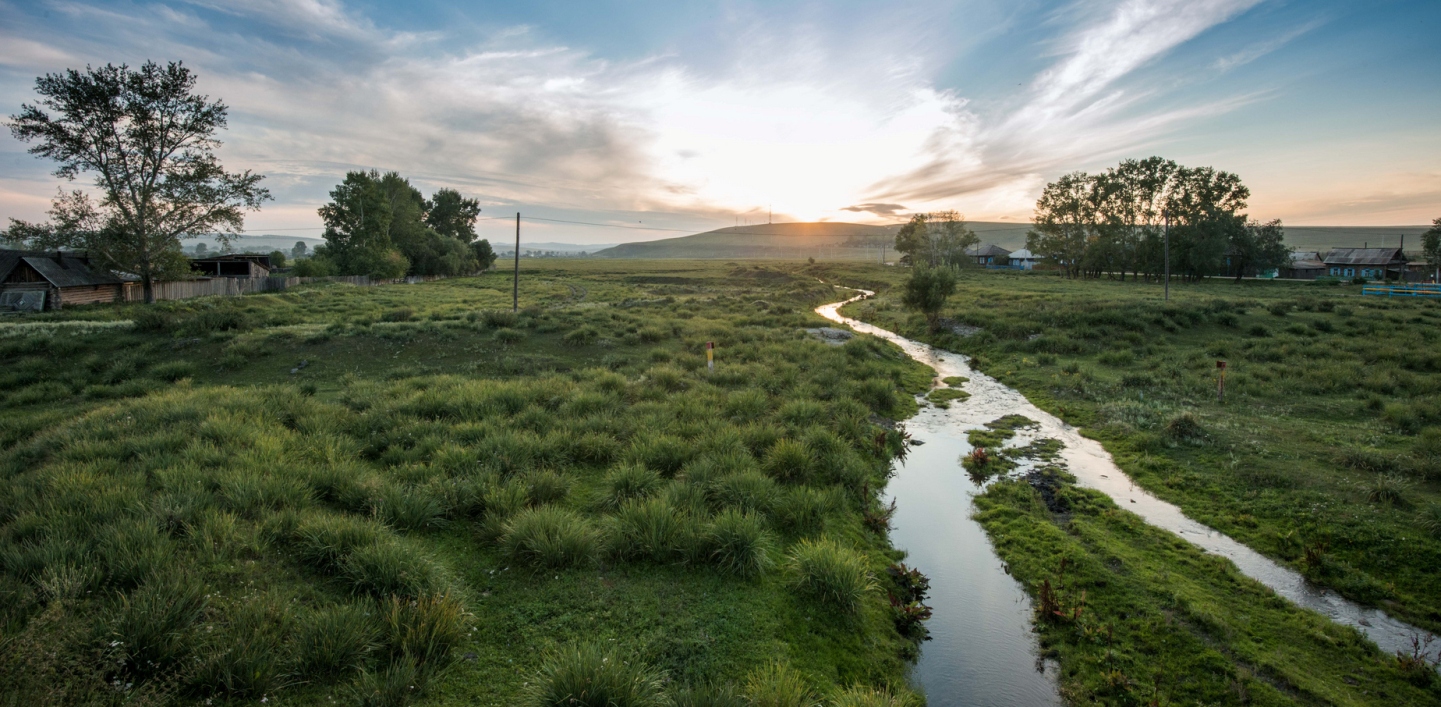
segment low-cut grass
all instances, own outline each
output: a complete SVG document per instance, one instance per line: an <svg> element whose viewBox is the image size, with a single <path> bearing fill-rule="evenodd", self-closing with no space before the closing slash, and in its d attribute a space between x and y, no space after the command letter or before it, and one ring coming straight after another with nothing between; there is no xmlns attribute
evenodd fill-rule
<svg viewBox="0 0 1441 707"><path fill-rule="evenodd" d="M1132 480L1195 518L1304 573L1309 579L1431 631L1441 629L1441 539L1433 510L1441 499L1441 456L1433 442L1441 439L1441 358L1430 341L1441 335L1441 311L1435 302L1363 297L1355 287L1269 282L1173 282L1171 302L1162 302L1158 284L1106 280L1068 281L1048 274L965 271L935 334L892 295L904 271L848 266L813 269L819 276L881 292L877 298L847 306L846 314L972 357L972 364L1100 441ZM977 504L998 552L1041 605L1063 584L1061 562L1090 564L1096 572L1067 601L1086 591L1087 632L1062 640L1057 628L1041 620L1043 634L1052 635L1072 699L1079 703L1152 700L1227 703L1312 701L1363 704L1436 703L1436 692L1412 692L1394 657L1358 648L1347 658L1332 650L1355 639L1310 627L1317 619L1256 591L1235 589L1239 580L1212 570L1213 559L1187 557L1175 540L1115 508L1086 505L1035 517L1038 500L1021 483L995 483ZM1181 609L1202 598L1231 613L1222 626L1206 624L1222 610L1188 617ZM1218 360L1227 361L1225 401L1218 400ZM984 429L972 441L994 445L1003 435ZM1124 668L1096 645L1131 657ZM1245 622L1274 622L1276 629L1250 631Z"/></svg>
<svg viewBox="0 0 1441 707"><path fill-rule="evenodd" d="M828 610L793 591L784 563L797 541L823 533L843 541L873 572L897 559L886 537L863 524L903 440L875 421L908 417L930 376L891 345L864 337L830 348L800 331L820 321L808 309L837 295L829 288L774 268L771 276L734 280L722 265L648 264L618 272L616 263L554 262L524 272L521 312L508 311L509 281L493 276L371 288L325 285L239 298L83 308L23 317L25 328L0 329L0 353L9 361L0 398L0 626L0 689L24 703L67 704L109 700L109 684L129 684L135 704L278 700L364 704L521 704L545 654L566 645L610 645L677 685L742 687L754 669L778 661L791 665L817 695L851 684L902 692L913 643L895 630L883 594L868 593L846 625L813 620ZM705 367L706 341L717 341L717 369Z"/></svg>

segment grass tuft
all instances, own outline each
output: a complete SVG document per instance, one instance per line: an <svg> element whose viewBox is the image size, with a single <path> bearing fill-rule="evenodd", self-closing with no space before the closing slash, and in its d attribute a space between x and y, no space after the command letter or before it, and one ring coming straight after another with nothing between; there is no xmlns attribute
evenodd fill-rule
<svg viewBox="0 0 1441 707"><path fill-rule="evenodd" d="M669 702L664 693L661 674L636 661L627 660L614 650L608 650L592 644L582 644L559 649L549 656L532 682L529 703L538 707L665 707Z"/></svg>
<svg viewBox="0 0 1441 707"><path fill-rule="evenodd" d="M867 566L864 556L829 539L803 540L795 546L789 561L793 586L803 594L843 614L852 615L858 612L864 597L876 589L877 585Z"/></svg>
<svg viewBox="0 0 1441 707"><path fill-rule="evenodd" d="M587 520L571 511L553 506L542 506L537 508L521 510L505 523L500 542L503 551L512 558L539 567L557 568L587 566L595 561L599 546L597 535Z"/></svg>

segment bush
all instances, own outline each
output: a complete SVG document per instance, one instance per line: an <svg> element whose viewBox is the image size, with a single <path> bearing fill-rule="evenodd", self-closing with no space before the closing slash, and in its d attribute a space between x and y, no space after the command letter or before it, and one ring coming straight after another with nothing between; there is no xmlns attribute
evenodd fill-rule
<svg viewBox="0 0 1441 707"><path fill-rule="evenodd" d="M1199 418L1189 411L1183 411L1169 419L1164 426L1164 434L1170 439L1177 442L1198 443L1204 440L1206 435L1204 429L1200 423Z"/></svg>
<svg viewBox="0 0 1441 707"><path fill-rule="evenodd" d="M533 679L529 703L538 707L664 707L669 704L664 695L662 678L657 672L637 661L627 660L614 651L587 644L560 649L548 656L537 676Z"/></svg>
<svg viewBox="0 0 1441 707"><path fill-rule="evenodd" d="M294 635L293 647L297 669L307 677L335 677L351 674L363 667L370 653L378 647L378 629L366 607L354 604L340 604L321 608L307 615L300 623Z"/></svg>
<svg viewBox="0 0 1441 707"><path fill-rule="evenodd" d="M815 540L802 540L793 551L790 562L794 586L802 593L843 614L856 614L865 596L876 588L876 583L866 565L865 557L828 539Z"/></svg>
<svg viewBox="0 0 1441 707"><path fill-rule="evenodd" d="M502 550L513 558L540 567L567 567L588 565L594 562L598 548L596 533L585 519L570 511L552 506L543 506L538 508L522 510L504 524L501 542Z"/></svg>
<svg viewBox="0 0 1441 707"><path fill-rule="evenodd" d="M707 536L707 543L711 549L711 560L719 568L735 575L748 578L761 575L771 566L770 551L772 544L769 537L765 532L761 521L757 516L733 509L718 514L712 523Z"/></svg>

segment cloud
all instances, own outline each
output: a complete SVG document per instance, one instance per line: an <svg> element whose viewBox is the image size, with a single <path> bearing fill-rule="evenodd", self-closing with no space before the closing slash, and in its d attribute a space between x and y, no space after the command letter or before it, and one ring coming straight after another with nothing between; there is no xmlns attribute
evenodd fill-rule
<svg viewBox="0 0 1441 707"><path fill-rule="evenodd" d="M868 213L887 218L893 218L899 216L900 212L909 210L904 205L888 203L867 203L844 207L841 211L859 213Z"/></svg>
<svg viewBox="0 0 1441 707"><path fill-rule="evenodd" d="M1268 41L1257 43L1230 55L1218 58L1212 67L1221 72L1226 72L1249 63L1279 49L1297 38L1312 31L1325 24L1325 20L1314 20Z"/></svg>

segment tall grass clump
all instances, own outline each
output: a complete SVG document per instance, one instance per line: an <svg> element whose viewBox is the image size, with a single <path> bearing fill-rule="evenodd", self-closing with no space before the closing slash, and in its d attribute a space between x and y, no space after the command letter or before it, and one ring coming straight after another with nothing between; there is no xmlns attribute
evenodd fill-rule
<svg viewBox="0 0 1441 707"><path fill-rule="evenodd" d="M450 594L435 594L411 599L391 596L383 605L384 639L393 657L400 658L418 667L427 675L450 665L453 659L453 650L465 639L468 617L461 603Z"/></svg>
<svg viewBox="0 0 1441 707"><path fill-rule="evenodd" d="M671 700L673 707L749 707L749 702L735 687L729 684L717 685L687 685L674 691Z"/></svg>
<svg viewBox="0 0 1441 707"><path fill-rule="evenodd" d="M623 464L611 470L604 479L603 504L613 508L619 507L629 501L648 497L656 493L663 486L663 480L657 472L643 466L634 464Z"/></svg>
<svg viewBox="0 0 1441 707"><path fill-rule="evenodd" d="M831 707L919 707L922 703L917 697L910 693L896 693L859 686L854 686L845 690L838 692L831 697L830 703Z"/></svg>
<svg viewBox="0 0 1441 707"><path fill-rule="evenodd" d="M303 516L291 536L297 553L303 561L324 570L332 572L339 571L345 559L358 548L376 544L386 535L381 527L365 519L349 515L327 513Z"/></svg>
<svg viewBox="0 0 1441 707"><path fill-rule="evenodd" d="M301 618L294 633L292 647L297 668L302 674L319 677L338 677L351 674L363 668L369 656L379 645L379 630L367 607L357 604L339 604L318 609Z"/></svg>
<svg viewBox="0 0 1441 707"><path fill-rule="evenodd" d="M342 572L357 592L378 597L390 596L417 597L438 593L447 585L443 570L409 543L396 540L359 547L349 554L342 564Z"/></svg>
<svg viewBox="0 0 1441 707"><path fill-rule="evenodd" d="M177 572L153 578L127 595L122 596L111 629L117 647L123 656L122 663L130 672L143 675L153 675L171 668L189 655L195 645L197 625L205 614L208 604L205 586L193 577Z"/></svg>
<svg viewBox="0 0 1441 707"><path fill-rule="evenodd" d="M772 566L770 555L773 544L760 518L753 514L734 509L729 509L717 515L713 520L706 537L712 563L722 570L744 578L751 578L761 575Z"/></svg>
<svg viewBox="0 0 1441 707"><path fill-rule="evenodd" d="M719 508L732 508L746 512L767 513L775 506L781 492L775 481L769 477L757 471L749 470L723 476L714 483L711 492L714 504Z"/></svg>
<svg viewBox="0 0 1441 707"><path fill-rule="evenodd" d="M669 477L675 475L692 456L692 447L683 440L673 436L660 434L642 436L633 443L627 454L628 459Z"/></svg>
<svg viewBox="0 0 1441 707"><path fill-rule="evenodd" d="M834 496L827 492L807 486L797 486L789 489L779 495L771 514L773 523L782 532L795 537L817 534L824 530L827 517L839 504Z"/></svg>
<svg viewBox="0 0 1441 707"><path fill-rule="evenodd" d="M804 442L788 439L781 439L773 445L767 454L763 465L765 470L771 477L786 483L803 483L811 478L813 463L812 452Z"/></svg>
<svg viewBox="0 0 1441 707"><path fill-rule="evenodd" d="M552 506L542 506L520 511L505 523L500 542L503 551L514 559L539 567L557 568L589 565L595 560L599 546L597 534L586 519L568 510Z"/></svg>
<svg viewBox="0 0 1441 707"><path fill-rule="evenodd" d="M790 558L791 581L799 592L831 608L848 615L857 613L864 598L877 587L875 579L867 568L865 557L860 553L842 546L831 539L803 540L797 544Z"/></svg>
<svg viewBox="0 0 1441 707"><path fill-rule="evenodd" d="M197 677L197 683L226 695L237 697L253 697L272 692L284 684L288 667L282 644L283 637L288 636L291 620L285 601L274 594L263 594L248 599L231 608L218 635L218 651L209 656Z"/></svg>
<svg viewBox="0 0 1441 707"><path fill-rule="evenodd" d="M776 661L750 673L746 681L745 693L751 707L820 707L821 703L811 688L809 682L802 674L785 664Z"/></svg>
<svg viewBox="0 0 1441 707"><path fill-rule="evenodd" d="M638 661L627 660L614 650L608 650L592 644L581 644L560 649L549 655L532 682L529 704L539 707L666 707L669 703L664 692L661 675Z"/></svg>
<svg viewBox="0 0 1441 707"><path fill-rule="evenodd" d="M687 549L697 541L696 524L690 517L680 512L664 498L649 498L630 501L621 506L611 519L611 549L617 556L629 559L646 559L656 562L667 562L683 559Z"/></svg>

